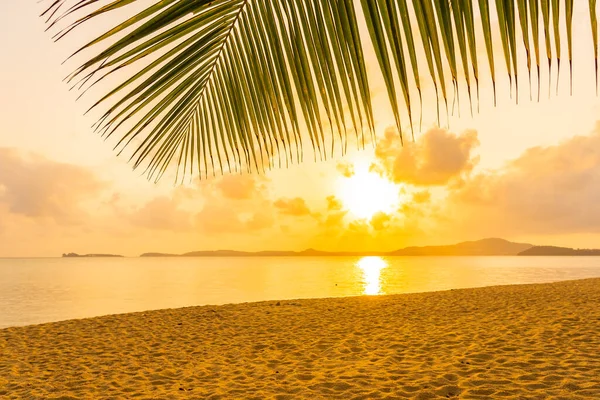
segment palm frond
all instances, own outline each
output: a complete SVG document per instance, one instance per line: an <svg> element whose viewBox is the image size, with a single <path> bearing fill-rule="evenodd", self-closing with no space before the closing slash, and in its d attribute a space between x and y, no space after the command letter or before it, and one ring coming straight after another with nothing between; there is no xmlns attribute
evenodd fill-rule
<svg viewBox="0 0 600 400"><path fill-rule="evenodd" d="M441 104L449 115L450 87L453 93L452 110L460 106L460 86L466 87L471 112L474 100L479 105L479 89L482 77L477 42L483 38L485 54L496 102L496 62L493 48L500 41L506 71L518 102L520 53L525 51L531 97L533 63L535 59L539 100L542 39L545 45L550 81L555 63L557 88L561 65L561 44L566 40L571 78L573 46L573 0L305 0L150 0L149 7L137 12L133 0L46 0L50 3L43 14L58 40L105 14L114 15L115 10L130 16L74 53L94 54L67 78L73 86L86 90L113 75L122 79L91 107L107 107L95 127L103 136L119 135L118 150L133 146L132 159L134 167L144 166L149 176L159 179L172 164L180 176L239 170L261 170L272 165L302 161L305 131L316 157L325 158L337 147L345 151L349 131L360 138L373 133L375 125L371 97L359 21L363 15L399 131L403 131L405 114L412 131L415 125L414 112L423 105L422 76L428 74L435 88L439 122ZM596 0L588 0L597 71L598 50ZM418 94L419 107L414 102Z"/></svg>
<svg viewBox="0 0 600 400"><path fill-rule="evenodd" d="M175 160L179 173L208 173L239 168L261 170L277 157L291 163L301 159L303 120L316 154L325 157L336 142L344 148L348 130L362 135L365 130L372 131L374 126L369 89L355 11L350 0L310 2L283 1L274 6L269 0L208 0L186 1L167 0L158 2L136 14L78 50L76 54L112 41L69 76L70 81L88 88L127 67L132 73L91 107L110 102L110 106L96 125L96 129L107 137L120 130L119 148L135 142L137 146L132 156L135 168L145 163L149 176L159 178ZM45 12L59 39L82 24L105 13L130 5L131 0L115 0L102 6L91 0L57 0ZM75 19L59 29L55 28L67 19Z"/></svg>
<svg viewBox="0 0 600 400"><path fill-rule="evenodd" d="M562 44L566 41L568 56L571 94L573 87L573 22L574 0L478 0L477 5L471 0L412 0L414 18L396 18L404 32L418 29L430 76L433 82L436 93L441 92L442 100L448 111L447 83L450 77L457 102L460 84L466 87L472 109L471 85L474 78L478 91L480 80L480 68L477 53L477 39L483 37L494 95L494 105L496 101L496 79L497 69L494 57L494 45L501 45L506 70L515 101L519 102L519 54L523 51L525 55L531 99L533 57L537 74L538 100L540 95L541 62L540 46L545 45L548 68L549 89L555 76L557 93L561 70ZM369 24L372 41L379 53L415 54L415 46L402 41L391 34L385 36L377 32L391 32L394 15L388 11L395 5L400 8L404 7L406 0L360 0ZM390 92L395 89L392 82L401 81L400 90L415 84L421 96L420 81L404 82L409 76L399 69L397 74L390 74L394 69L390 58L384 55L377 57ZM596 0L589 0L589 7L596 67L596 86L598 86L598 36ZM398 96L389 95L395 113L399 114L402 105L397 100ZM462 75L458 74L457 62L462 65ZM497 18L497 24L492 22L493 10ZM518 34L522 39L522 45L517 42ZM367 7L380 12L366 11ZM475 20L479 20L479 27L475 26ZM404 98L409 98L410 94L404 94ZM415 61L412 68L418 68ZM409 106L409 116L413 113ZM395 49L404 45L402 50Z"/></svg>

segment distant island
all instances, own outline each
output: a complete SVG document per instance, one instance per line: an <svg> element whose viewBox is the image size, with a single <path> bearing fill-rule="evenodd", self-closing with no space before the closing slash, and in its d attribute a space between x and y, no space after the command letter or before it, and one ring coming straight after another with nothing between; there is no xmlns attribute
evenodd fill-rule
<svg viewBox="0 0 600 400"><path fill-rule="evenodd" d="M354 252L342 251L338 252L317 250L312 248L301 251L260 251L252 252L232 250L212 250L196 251L179 254L152 252L144 253L139 256L144 258L153 257L354 257L377 256L600 256L600 249L577 249L565 247L547 246L538 246L526 243L517 243L498 238L488 238L475 241L468 241L450 245L428 246L413 246L387 252L367 251ZM90 254L80 255L76 253L65 253L61 257L124 257L120 255L106 254Z"/></svg>
<svg viewBox="0 0 600 400"><path fill-rule="evenodd" d="M576 249L563 247L547 246L535 246L518 254L518 255L523 256L600 256L600 249Z"/></svg>
<svg viewBox="0 0 600 400"><path fill-rule="evenodd" d="M302 251L266 251L250 252L230 250L198 251L181 254L149 253L142 254L141 257L303 257L370 256L566 256L600 255L600 250L583 250L549 246L536 246L526 243L516 243L497 238L489 238L476 241L468 241L452 245L432 246L424 246L420 247L414 246L387 252L332 252L309 249Z"/></svg>
<svg viewBox="0 0 600 400"><path fill-rule="evenodd" d="M250 252L230 250L200 251L191 252L178 255L165 253L144 253L139 257L289 257L296 257L307 256L311 257L320 256L363 256L386 255L390 254L387 252L333 252L321 251L313 249L309 249L301 251L266 251Z"/></svg>
<svg viewBox="0 0 600 400"><path fill-rule="evenodd" d="M62 257L65 258L112 258L125 257L121 255L105 254L88 254L82 255L75 253L63 253Z"/></svg>
<svg viewBox="0 0 600 400"><path fill-rule="evenodd" d="M408 247L394 251L384 252L332 252L309 249L301 251L266 251L250 252L230 250L202 251L198 251L186 253L179 255L159 253L146 253L141 255L141 257L313 257L317 256L324 257L357 256L361 257L364 256L483 256L516 255L535 246L530 244L518 243L514 243L503 239L491 238L477 241L471 241L459 243L454 245L438 246Z"/></svg>
<svg viewBox="0 0 600 400"><path fill-rule="evenodd" d="M533 244L511 242L503 239L493 238L489 238L476 241L469 241L451 245L437 246L409 247L388 253L395 256L490 256L517 255L522 252L533 247Z"/></svg>

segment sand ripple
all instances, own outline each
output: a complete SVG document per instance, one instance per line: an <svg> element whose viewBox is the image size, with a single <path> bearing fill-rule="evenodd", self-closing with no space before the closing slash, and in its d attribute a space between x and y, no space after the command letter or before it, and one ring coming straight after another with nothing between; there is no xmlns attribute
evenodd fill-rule
<svg viewBox="0 0 600 400"><path fill-rule="evenodd" d="M479 399L600 399L600 279L540 285L510 286L393 296L270 302L212 307L199 307L120 315L0 330L0 399L357 399L442 398Z"/></svg>

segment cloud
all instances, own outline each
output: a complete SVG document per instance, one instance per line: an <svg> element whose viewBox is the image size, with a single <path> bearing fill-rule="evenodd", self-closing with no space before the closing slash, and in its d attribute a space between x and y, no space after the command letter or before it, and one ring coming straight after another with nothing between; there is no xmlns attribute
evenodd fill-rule
<svg viewBox="0 0 600 400"><path fill-rule="evenodd" d="M417 204L419 204L428 203L431 199L431 193L428 191L421 191L413 193L412 197L412 201Z"/></svg>
<svg viewBox="0 0 600 400"><path fill-rule="evenodd" d="M324 229L324 233L328 233L332 231L337 231L344 227L344 219L348 212L346 211L331 211L320 220L319 226Z"/></svg>
<svg viewBox="0 0 600 400"><path fill-rule="evenodd" d="M338 211L343 209L343 205L341 201L339 199L332 195L333 196L329 196L326 198L327 204L327 210L330 211Z"/></svg>
<svg viewBox="0 0 600 400"><path fill-rule="evenodd" d="M275 221L272 212L270 211L270 207L266 207L259 210L251 215L249 219L244 223L245 227L247 231L253 232L263 230L272 227Z"/></svg>
<svg viewBox="0 0 600 400"><path fill-rule="evenodd" d="M310 214L310 210L306 204L305 199L298 197L291 199L287 199L283 198L278 200L274 202L274 205L279 211L282 215L294 216L298 217L305 216Z"/></svg>
<svg viewBox="0 0 600 400"><path fill-rule="evenodd" d="M353 176L355 172L354 170L354 166L350 163L346 162L339 162L336 167L337 171L343 176L347 178L349 178Z"/></svg>
<svg viewBox="0 0 600 400"><path fill-rule="evenodd" d="M486 227L506 232L529 233L553 233L600 232L600 208L597 203L600 198L600 126L589 136L577 136L556 146L531 148L501 169L478 174L472 177L461 185L452 189L448 201L452 213L465 221L467 228L480 231Z"/></svg>
<svg viewBox="0 0 600 400"><path fill-rule="evenodd" d="M161 196L154 199L147 203L140 209L129 216L129 220L136 226L144 228L160 230L185 231L191 229L192 225L191 220L191 213L180 209L178 200L165 196Z"/></svg>
<svg viewBox="0 0 600 400"><path fill-rule="evenodd" d="M239 200L244 200L252 198L256 192L261 190L260 186L258 182L259 177L255 175L244 175L232 174L223 176L216 185L216 186L224 197L228 199Z"/></svg>
<svg viewBox="0 0 600 400"><path fill-rule="evenodd" d="M399 136L394 128L388 128L383 139L379 141L375 151L376 157L392 180L397 183L405 183L420 186L439 186L448 184L451 180L471 171L478 161L472 154L473 150L479 145L476 131L466 131L458 136L443 129L431 129L420 137L417 142L407 142L402 146ZM376 170L380 169L375 166Z"/></svg>
<svg viewBox="0 0 600 400"><path fill-rule="evenodd" d="M221 177L214 181L202 182L199 187L204 196L204 205L201 211L195 216L195 226L201 232L207 234L232 234L241 235L254 233L272 227L274 223L274 209L272 201L268 199L267 178L258 174L248 175L228 175Z"/></svg>
<svg viewBox="0 0 600 400"><path fill-rule="evenodd" d="M316 223L318 223L312 228L316 230L314 235L321 236L328 236L337 235L344 231L347 227L346 221L346 216L348 215L348 211L344 209L343 204L340 199L333 195L331 195L326 197L326 206L325 210L321 210L312 214Z"/></svg>
<svg viewBox="0 0 600 400"><path fill-rule="evenodd" d="M229 204L213 199L206 204L202 210L196 215L196 227L202 232L208 234L248 234L269 228L274 224L274 219L270 208L267 204L263 204L262 207L257 207L258 211L250 211L243 209L232 208Z"/></svg>
<svg viewBox="0 0 600 400"><path fill-rule="evenodd" d="M238 233L243 231L243 224L238 215L225 205L217 202L210 202L204 206L201 212L198 213L196 217L196 226L203 232L212 234L233 233Z"/></svg>
<svg viewBox="0 0 600 400"><path fill-rule="evenodd" d="M96 198L105 185L90 171L83 167L52 161L39 156L29 154L25 155L13 149L0 148L0 203L6 204L7 212L33 218L47 218L63 224L79 223L83 213L82 203L88 200Z"/></svg>
<svg viewBox="0 0 600 400"><path fill-rule="evenodd" d="M373 216L370 221L370 225L377 231L380 231L386 229L391 219L391 216L387 214L382 212L379 212L374 215Z"/></svg>

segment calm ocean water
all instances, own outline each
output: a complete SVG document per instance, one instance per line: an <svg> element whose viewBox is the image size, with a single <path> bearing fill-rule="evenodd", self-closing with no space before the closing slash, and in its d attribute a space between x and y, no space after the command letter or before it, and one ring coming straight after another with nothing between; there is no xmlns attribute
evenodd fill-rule
<svg viewBox="0 0 600 400"><path fill-rule="evenodd" d="M199 305L235 303L281 299L314 298L407 293L509 284L538 283L595 277L600 277L600 257L363 257L338 257L320 258L278 257L274 258L148 258L98 259L86 258L58 259L0 259L0 328L119 313Z"/></svg>

